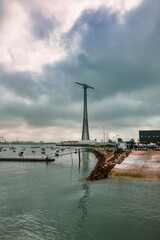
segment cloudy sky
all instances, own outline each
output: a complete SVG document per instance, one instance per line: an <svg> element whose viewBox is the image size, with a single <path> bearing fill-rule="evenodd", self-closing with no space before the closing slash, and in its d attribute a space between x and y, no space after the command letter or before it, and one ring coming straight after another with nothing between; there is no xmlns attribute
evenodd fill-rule
<svg viewBox="0 0 160 240"><path fill-rule="evenodd" d="M105 129L106 137L114 138L118 135L124 139L138 138L138 129L160 129L160 16L159 12L160 6L160 0L48 0L0 0L0 136L4 136L8 140L56 141L73 139L77 140L81 138L83 103L83 92L81 87L75 86L75 81L85 83L95 87L95 91L88 91L88 104L90 131L90 138L101 140L103 136L103 125Z"/></svg>

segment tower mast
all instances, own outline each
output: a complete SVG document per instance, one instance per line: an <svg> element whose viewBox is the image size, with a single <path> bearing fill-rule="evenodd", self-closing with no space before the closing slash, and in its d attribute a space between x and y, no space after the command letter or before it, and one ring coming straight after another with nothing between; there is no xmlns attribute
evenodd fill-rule
<svg viewBox="0 0 160 240"><path fill-rule="evenodd" d="M82 140L90 140L89 136L89 132L88 119L87 103L87 89L89 88L94 89L94 88L86 84L80 83L78 82L74 82L77 84L83 87L84 93L84 103L83 116L83 120L82 135Z"/></svg>

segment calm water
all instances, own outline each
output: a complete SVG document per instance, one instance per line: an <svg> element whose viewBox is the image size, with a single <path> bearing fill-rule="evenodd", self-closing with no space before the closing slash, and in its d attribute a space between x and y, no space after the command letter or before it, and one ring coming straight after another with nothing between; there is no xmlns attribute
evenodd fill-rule
<svg viewBox="0 0 160 240"><path fill-rule="evenodd" d="M35 239L69 240L76 239L97 240L160 240L160 184L157 182L149 182L132 179L109 178L105 180L93 182L86 182L85 179L93 168L96 162L95 156L87 152L82 154L82 159L80 169L78 163L78 154L67 155L56 159L54 163L47 164L41 163L0 162L0 239L19 240Z"/></svg>

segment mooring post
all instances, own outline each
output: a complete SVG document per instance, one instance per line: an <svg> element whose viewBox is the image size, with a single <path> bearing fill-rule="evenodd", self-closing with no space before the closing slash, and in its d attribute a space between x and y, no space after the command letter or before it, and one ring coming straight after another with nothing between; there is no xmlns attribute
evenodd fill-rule
<svg viewBox="0 0 160 240"><path fill-rule="evenodd" d="M80 149L78 149L79 162L79 169L80 167L81 158L80 153Z"/></svg>

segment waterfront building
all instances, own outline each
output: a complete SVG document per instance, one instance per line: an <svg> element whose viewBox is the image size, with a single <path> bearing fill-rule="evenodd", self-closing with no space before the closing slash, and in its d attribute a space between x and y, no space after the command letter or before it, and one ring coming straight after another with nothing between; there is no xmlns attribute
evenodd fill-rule
<svg viewBox="0 0 160 240"><path fill-rule="evenodd" d="M140 130L139 133L139 137L140 143L144 144L153 143L160 144L160 130Z"/></svg>
<svg viewBox="0 0 160 240"><path fill-rule="evenodd" d="M127 141L119 141L118 144L118 148L122 148L124 150L128 149L127 148Z"/></svg>

